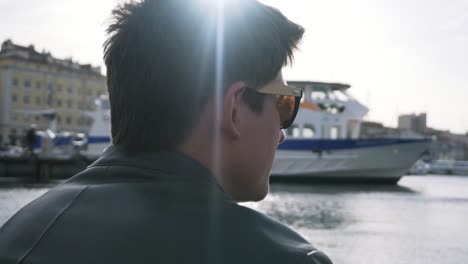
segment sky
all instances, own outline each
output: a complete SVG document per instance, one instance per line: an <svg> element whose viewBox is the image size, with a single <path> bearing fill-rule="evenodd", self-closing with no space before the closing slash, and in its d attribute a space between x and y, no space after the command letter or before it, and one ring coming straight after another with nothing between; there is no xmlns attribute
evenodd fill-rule
<svg viewBox="0 0 468 264"><path fill-rule="evenodd" d="M286 80L307 80L341 82L351 84L350 94L371 109L365 120L381 122L388 126L397 126L398 114L428 113L428 126L457 133L468 133L468 0L262 0L262 2L278 8L290 19L307 29L299 51L295 55L295 64L283 71ZM120 0L0 0L0 42L9 38L21 45L33 45L40 51L45 50L60 58L72 57L81 63L90 63L103 66L102 57L102 44L105 39L105 30L111 10Z"/></svg>

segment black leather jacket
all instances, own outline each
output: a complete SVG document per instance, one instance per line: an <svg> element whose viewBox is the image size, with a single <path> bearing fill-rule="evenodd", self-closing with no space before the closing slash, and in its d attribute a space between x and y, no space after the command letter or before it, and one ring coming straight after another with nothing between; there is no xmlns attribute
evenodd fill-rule
<svg viewBox="0 0 468 264"><path fill-rule="evenodd" d="M284 225L262 214L233 202L224 193L207 169L181 153L171 152L131 155L127 154L117 147L110 147L102 157L87 169L24 207L0 229L0 264L19 263L157 263L332 263L325 255L311 246L305 239Z"/></svg>

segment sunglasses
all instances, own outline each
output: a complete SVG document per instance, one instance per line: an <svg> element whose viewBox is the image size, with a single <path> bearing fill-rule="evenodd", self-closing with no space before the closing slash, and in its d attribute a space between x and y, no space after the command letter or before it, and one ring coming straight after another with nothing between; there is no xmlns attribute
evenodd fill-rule
<svg viewBox="0 0 468 264"><path fill-rule="evenodd" d="M256 92L262 94L270 94L279 96L278 101L276 106L279 114L280 120L280 129L285 129L289 127L294 121L296 117L300 104L303 93L302 89L290 86L278 84L274 84L270 85L267 85L259 89L252 89Z"/></svg>

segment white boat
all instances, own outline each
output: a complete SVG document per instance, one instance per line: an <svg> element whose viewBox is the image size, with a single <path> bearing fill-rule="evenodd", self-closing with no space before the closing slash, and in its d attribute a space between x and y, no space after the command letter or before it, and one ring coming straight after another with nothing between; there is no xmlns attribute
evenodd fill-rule
<svg viewBox="0 0 468 264"><path fill-rule="evenodd" d="M354 181L359 180L387 182L395 183L407 172L429 146L432 140L424 138L382 138L360 139L359 135L361 122L368 111L366 107L353 98L348 92L350 85L338 83L332 83L301 81L288 82L289 85L302 88L304 92L303 100L294 125L286 130L288 138L279 148L272 170L272 178L297 179L346 180Z"/></svg>

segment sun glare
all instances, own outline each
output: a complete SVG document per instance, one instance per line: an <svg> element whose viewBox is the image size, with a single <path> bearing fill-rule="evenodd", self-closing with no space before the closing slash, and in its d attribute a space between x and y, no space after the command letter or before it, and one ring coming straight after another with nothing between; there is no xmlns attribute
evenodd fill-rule
<svg viewBox="0 0 468 264"><path fill-rule="evenodd" d="M232 8L234 8L239 5L239 0L198 0L201 4L206 6L206 7L211 9L212 11L216 11L220 9L220 7L227 8L228 10Z"/></svg>
<svg viewBox="0 0 468 264"><path fill-rule="evenodd" d="M215 93L214 91L215 99L215 126L214 137L215 135L214 144L213 157L215 166L215 170L220 170L220 160L218 159L220 156L220 141L221 137L220 133L222 118L221 114L222 102L223 86L222 88L223 80L223 64L224 60L223 56L224 50L223 51L224 45L224 0L211 0L211 2L215 4L216 10L216 62L215 85Z"/></svg>

